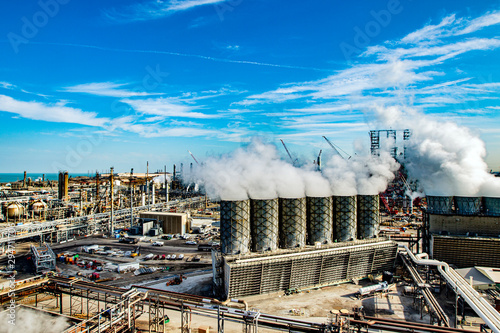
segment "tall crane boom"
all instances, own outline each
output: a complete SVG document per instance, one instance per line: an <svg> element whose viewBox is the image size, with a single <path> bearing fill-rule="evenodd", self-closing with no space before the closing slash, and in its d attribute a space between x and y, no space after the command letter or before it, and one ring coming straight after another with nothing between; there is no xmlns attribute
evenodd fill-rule
<svg viewBox="0 0 500 333"><path fill-rule="evenodd" d="M201 165L200 164L192 153L193 152L191 152L188 150L189 153L197 164L197 165Z"/></svg>
<svg viewBox="0 0 500 333"><path fill-rule="evenodd" d="M323 137L326 141L336 153L338 155L343 158L344 158L337 149L330 141L326 136L323 136Z"/></svg>
<svg viewBox="0 0 500 333"><path fill-rule="evenodd" d="M336 153L341 157L344 159L346 158L341 154L340 155L339 148L347 157L348 155L348 159L352 158L351 157L350 155L339 147L333 144L326 136L322 136Z"/></svg>
<svg viewBox="0 0 500 333"><path fill-rule="evenodd" d="M295 165L295 161L297 160L294 160L291 154L287 148L283 140L281 138L280 140L282 144L283 144L284 148L286 151L291 161L292 165Z"/></svg>

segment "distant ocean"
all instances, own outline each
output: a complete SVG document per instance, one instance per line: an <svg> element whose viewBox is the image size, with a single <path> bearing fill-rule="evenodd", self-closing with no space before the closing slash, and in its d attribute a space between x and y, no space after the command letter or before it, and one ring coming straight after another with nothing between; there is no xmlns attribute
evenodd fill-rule
<svg viewBox="0 0 500 333"><path fill-rule="evenodd" d="M14 182L19 180L23 180L24 177L24 173L0 173L0 183L5 183ZM27 173L27 178L31 178L34 181L38 179L38 178L42 178L43 174L41 173ZM45 176L45 180L58 180L58 173L46 173ZM69 177L87 176L90 174L86 173L69 173Z"/></svg>

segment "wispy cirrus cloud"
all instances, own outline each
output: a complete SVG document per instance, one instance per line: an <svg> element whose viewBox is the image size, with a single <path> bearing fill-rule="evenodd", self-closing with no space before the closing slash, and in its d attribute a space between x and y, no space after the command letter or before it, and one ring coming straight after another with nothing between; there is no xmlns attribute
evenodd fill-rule
<svg viewBox="0 0 500 333"><path fill-rule="evenodd" d="M268 103L299 102L316 105L312 109L319 107L324 103L330 104L330 108L338 108L334 104L361 104L360 99L368 99L373 105L376 101L391 102L401 102L402 98L412 99L412 103L429 103L430 101L416 99L419 95L437 94L436 98L441 106L459 100L475 99L479 96L499 92L495 82L474 84L470 83L471 77L450 79L445 63L455 60L467 53L496 50L500 48L500 40L494 30L491 38L471 36L474 32L500 24L500 12L496 11L487 13L477 18L458 18L454 15L445 16L438 24L428 24L398 40L388 41L382 44L370 47L360 55L356 64L319 80L284 84L274 90L249 95L244 100L233 103L247 106Z"/></svg>
<svg viewBox="0 0 500 333"><path fill-rule="evenodd" d="M124 99L120 101L127 104L137 111L145 115L160 116L166 118L190 118L201 119L218 118L221 116L214 114L210 114L194 111L200 107L194 105L190 105L180 98L174 97L167 97L165 98L132 99Z"/></svg>
<svg viewBox="0 0 500 333"><path fill-rule="evenodd" d="M141 96L162 95L158 93L150 93L139 91L135 91L124 88L129 85L125 83L105 82L94 82L92 83L88 83L71 86L63 88L63 91L75 93L82 93L100 96L105 96L122 98L129 97Z"/></svg>
<svg viewBox="0 0 500 333"><path fill-rule="evenodd" d="M87 112L77 108L68 107L65 102L59 102L51 104L34 101L29 101L29 102L18 100L6 95L0 95L0 111L12 113L27 119L38 120L61 123L69 123L93 126L104 126L109 119L97 117L97 113L93 112Z"/></svg>
<svg viewBox="0 0 500 333"><path fill-rule="evenodd" d="M119 9L112 8L103 12L104 16L114 21L126 23L127 22L152 20L159 19L173 14L177 12L189 10L197 7L225 2L227 0L156 0L154 1L148 1L141 3L139 3Z"/></svg>

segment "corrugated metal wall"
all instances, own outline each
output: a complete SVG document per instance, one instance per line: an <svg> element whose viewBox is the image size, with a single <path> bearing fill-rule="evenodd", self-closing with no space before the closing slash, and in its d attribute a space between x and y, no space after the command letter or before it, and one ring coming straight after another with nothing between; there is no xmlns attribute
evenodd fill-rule
<svg viewBox="0 0 500 333"><path fill-rule="evenodd" d="M397 244L389 241L367 244L360 247L342 247L319 251L302 252L292 256L282 255L263 257L256 260L231 262L225 261L225 283L226 297L238 297L286 290L290 288L300 288L318 285L325 285L348 281L355 278L362 278L370 274L392 269L395 261L397 250Z"/></svg>

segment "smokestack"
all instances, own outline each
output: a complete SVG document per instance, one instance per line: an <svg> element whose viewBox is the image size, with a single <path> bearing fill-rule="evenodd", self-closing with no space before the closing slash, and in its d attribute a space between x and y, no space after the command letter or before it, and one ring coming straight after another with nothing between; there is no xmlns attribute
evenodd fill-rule
<svg viewBox="0 0 500 333"><path fill-rule="evenodd" d="M133 175L133 168L131 168L130 177L130 226L133 227L133 220L134 222L133 213Z"/></svg>
<svg viewBox="0 0 500 333"><path fill-rule="evenodd" d="M111 203L110 222L110 236L112 237L114 233L114 220L113 222L114 214L114 167L111 167L110 170L110 189Z"/></svg>
<svg viewBox="0 0 500 333"><path fill-rule="evenodd" d="M23 186L23 188L26 187L27 177L27 173L28 172L24 171Z"/></svg>
<svg viewBox="0 0 500 333"><path fill-rule="evenodd" d="M68 192L69 176L67 170L64 174L64 186L63 191L64 199L62 200L67 200L68 198Z"/></svg>

